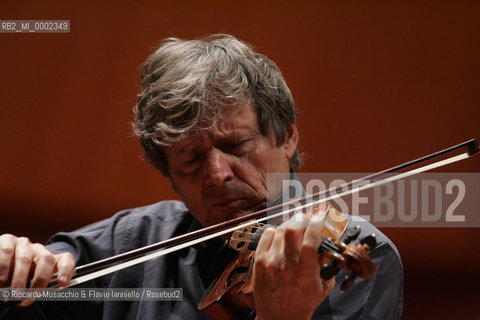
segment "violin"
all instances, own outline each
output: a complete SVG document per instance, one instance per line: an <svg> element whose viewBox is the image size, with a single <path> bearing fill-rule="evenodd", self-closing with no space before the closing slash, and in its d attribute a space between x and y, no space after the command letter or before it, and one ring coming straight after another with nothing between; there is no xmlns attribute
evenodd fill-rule
<svg viewBox="0 0 480 320"><path fill-rule="evenodd" d="M198 305L198 309L202 311L212 319L226 320L233 319L243 319L251 310L255 310L255 303L253 297L253 286L252 269L254 261L254 255L256 247L264 230L269 227L274 227L273 225L257 223L234 231L230 239L225 244L237 253L226 266L220 276L209 287ZM325 223L322 232L323 241L318 249L319 258L323 255L329 257L332 262L322 266L320 276L325 280L330 280L342 269L351 272L344 278L341 288L342 293L352 286L357 276L368 279L373 276L377 269L367 253L376 246L375 234L369 235L360 240L358 246L350 243L357 239L360 233L360 226L346 230L350 222L333 207L329 205L325 213ZM320 207L318 204L308 208L310 217L319 213Z"/></svg>
<svg viewBox="0 0 480 320"><path fill-rule="evenodd" d="M218 277L207 290L198 307L213 319L237 319L250 310L254 310L252 268L255 255L255 249L262 234L270 226L264 222L286 214L290 215L302 209L308 214L317 214L321 204L326 205L330 201L347 195L401 179L471 157L480 151L476 140L472 139L457 145L351 182L333 189L320 192L301 199L302 205L286 210L282 210L289 202L258 211L227 221L111 257L84 265L76 267L72 278L68 286L60 287L55 274L47 287L61 289L74 286L126 268L220 236L232 234L226 244L235 253ZM351 243L361 234L358 227L348 228L348 220L331 205L325 212L325 224L322 232L323 240L318 250L319 258L326 255L332 262L322 266L320 276L326 280L331 279L341 269L347 270L348 274L340 285L343 292L353 285L355 277L371 278L378 269L367 254L376 246L375 234L363 237L357 245ZM399 173L402 170L419 165L438 157L453 153L458 153L461 149L463 152L445 159ZM290 202L300 202L296 199Z"/></svg>

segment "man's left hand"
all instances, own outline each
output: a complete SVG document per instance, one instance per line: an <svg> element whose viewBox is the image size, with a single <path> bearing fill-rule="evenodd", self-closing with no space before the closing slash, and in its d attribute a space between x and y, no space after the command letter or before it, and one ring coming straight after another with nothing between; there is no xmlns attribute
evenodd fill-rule
<svg viewBox="0 0 480 320"><path fill-rule="evenodd" d="M298 213L276 229L270 228L266 229L259 242L255 255L255 260L253 272L254 288L254 296L258 320L277 319L310 319L314 311L327 296L335 284L334 278L325 282L320 276L320 270L325 260L319 258L317 251L322 241L322 231L324 224L324 216L323 212L318 212L308 219L304 213Z"/></svg>

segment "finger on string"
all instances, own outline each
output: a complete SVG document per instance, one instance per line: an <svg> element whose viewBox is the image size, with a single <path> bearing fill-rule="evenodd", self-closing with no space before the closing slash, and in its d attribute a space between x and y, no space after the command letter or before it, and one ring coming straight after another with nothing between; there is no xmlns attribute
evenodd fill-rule
<svg viewBox="0 0 480 320"><path fill-rule="evenodd" d="M270 250L274 236L275 232L275 229L271 228L267 228L263 233L257 246L256 253L257 256L266 253Z"/></svg>
<svg viewBox="0 0 480 320"><path fill-rule="evenodd" d="M277 228L276 227L275 232L270 249L271 252L277 255L284 256L290 258L293 256L298 255L298 241L296 241L297 236L294 234L299 232L300 236L304 229L304 227L308 222L303 212L299 212L289 220L283 223ZM287 238L288 237L289 244L286 243ZM287 249L286 246L290 246ZM286 255L286 251L288 252Z"/></svg>
<svg viewBox="0 0 480 320"><path fill-rule="evenodd" d="M305 229L308 224L308 218L302 211L293 216L290 220L285 226L284 245L284 249L285 255L288 260L298 261L300 260L301 248L302 240Z"/></svg>
<svg viewBox="0 0 480 320"><path fill-rule="evenodd" d="M318 256L317 252L320 245L322 241L322 232L324 225L325 219L325 215L320 211L312 217L309 222L306 228L302 243L301 254L301 258L303 263L307 265L313 266L318 263Z"/></svg>
<svg viewBox="0 0 480 320"><path fill-rule="evenodd" d="M322 204L317 204L309 208L307 215L307 216L309 220L316 216L321 215L319 216L324 216L330 211L331 205L329 204L321 203Z"/></svg>
<svg viewBox="0 0 480 320"><path fill-rule="evenodd" d="M303 210L298 210L293 216L286 221L280 225L280 227L289 228L293 228L304 229L308 223L308 220Z"/></svg>

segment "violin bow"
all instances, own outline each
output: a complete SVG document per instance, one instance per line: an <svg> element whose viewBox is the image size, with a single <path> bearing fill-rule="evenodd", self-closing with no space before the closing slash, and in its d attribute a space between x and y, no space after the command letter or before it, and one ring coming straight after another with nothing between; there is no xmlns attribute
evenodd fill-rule
<svg viewBox="0 0 480 320"><path fill-rule="evenodd" d="M297 203L302 200L309 201L302 205L288 210L281 210L288 202L255 212L227 221L140 248L136 249L114 256L76 267L72 278L69 284L65 286L60 286L56 278L56 273L48 284L48 288L68 288L135 265L151 260L219 236L227 234L241 228L247 227L259 222L289 213L357 192L378 186L466 159L480 152L476 139L472 139L451 147L405 163L353 181L347 184L299 199L290 201ZM384 178L386 176L397 171L412 167L441 156L455 152L460 150L464 150L460 154L404 172ZM365 181L373 181L366 184Z"/></svg>

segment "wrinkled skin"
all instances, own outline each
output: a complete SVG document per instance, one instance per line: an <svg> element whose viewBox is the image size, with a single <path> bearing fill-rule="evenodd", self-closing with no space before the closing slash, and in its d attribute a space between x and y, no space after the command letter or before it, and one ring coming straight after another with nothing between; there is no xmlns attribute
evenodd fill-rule
<svg viewBox="0 0 480 320"><path fill-rule="evenodd" d="M198 221L204 226L212 225L235 217L265 202L267 198L267 174L271 172L289 172L288 159L293 155L297 145L298 135L295 125L291 126L288 138L283 145L277 148L272 140L262 135L258 129L256 113L248 106L244 106L233 110L215 128L196 134L182 142L166 149L168 168L173 189L180 194L181 198Z"/></svg>

